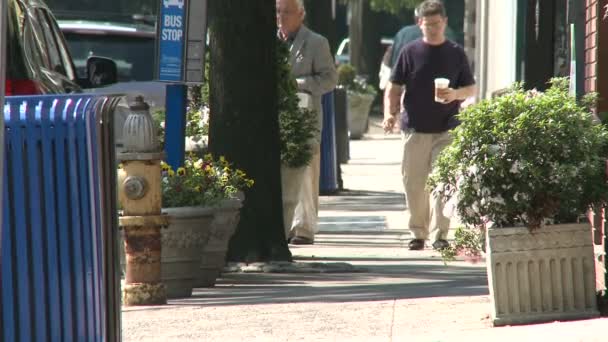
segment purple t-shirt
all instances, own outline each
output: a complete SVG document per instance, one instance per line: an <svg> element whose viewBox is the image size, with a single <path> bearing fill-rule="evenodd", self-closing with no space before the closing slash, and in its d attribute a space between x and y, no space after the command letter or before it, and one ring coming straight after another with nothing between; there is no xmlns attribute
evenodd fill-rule
<svg viewBox="0 0 608 342"><path fill-rule="evenodd" d="M406 91L403 102L405 110L402 114L401 123L402 129L411 129L423 133L441 133L456 127L459 123L456 117L460 107L461 101L454 101L448 104L442 104L434 101L435 88L434 83L434 78L446 78L450 80L450 87L454 89L469 86L475 83L466 55L462 47L451 41L447 40L442 44L436 46L427 44L420 38L404 46L400 53L396 63L392 70L390 82L406 87Z"/></svg>

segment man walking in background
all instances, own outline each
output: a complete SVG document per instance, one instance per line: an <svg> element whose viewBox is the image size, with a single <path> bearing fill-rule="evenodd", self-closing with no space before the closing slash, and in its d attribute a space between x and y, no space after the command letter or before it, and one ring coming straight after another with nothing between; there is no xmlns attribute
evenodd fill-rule
<svg viewBox="0 0 608 342"><path fill-rule="evenodd" d="M404 46L410 42L420 38L422 38L422 32L418 24L419 16L418 11L418 7L414 11L414 24L405 26L398 31L393 40L393 44L390 56L388 60L387 66L391 68L395 65L399 54ZM446 26L445 34L446 38L456 43L456 35L452 29L448 26Z"/></svg>
<svg viewBox="0 0 608 342"><path fill-rule="evenodd" d="M286 218L286 236L291 244L312 244L317 230L318 199L319 189L321 132L323 120L323 113L321 101L322 95L333 90L337 83L337 74L334 62L327 39L307 28L303 24L306 13L304 7L303 0L277 0L276 4L278 31L279 38L286 42L290 50L290 62L292 74L296 79L299 91L310 95L309 108L316 112L318 131L313 148L313 156L303 175L303 179L292 179L288 182L302 183L300 200L295 208L284 208Z"/></svg>
<svg viewBox="0 0 608 342"><path fill-rule="evenodd" d="M430 193L426 188L426 181L432 170L432 165L440 152L451 142L450 130L456 127L459 123L456 117L462 101L475 94L476 90L475 82L464 50L454 42L446 39L445 32L448 21L443 3L438 0L425 0L418 8L418 24L422 33L422 38L409 43L402 49L392 70L392 74L385 93L384 124L385 131L392 132L403 104L400 123L403 137L402 177L410 214L408 227L415 237L409 243L409 250L422 250L425 246L425 240L429 237L430 229L434 231L433 248L440 249L448 246L447 237L450 220L443 215L443 204L441 198L433 198L431 203Z"/></svg>

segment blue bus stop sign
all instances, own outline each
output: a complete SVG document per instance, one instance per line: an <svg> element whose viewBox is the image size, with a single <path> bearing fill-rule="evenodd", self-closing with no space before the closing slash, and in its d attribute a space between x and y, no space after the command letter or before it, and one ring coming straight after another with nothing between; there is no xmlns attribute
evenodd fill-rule
<svg viewBox="0 0 608 342"><path fill-rule="evenodd" d="M174 82L181 82L183 78L184 45L186 29L186 0L162 0L160 11L159 30L158 70L158 78L161 81Z"/></svg>

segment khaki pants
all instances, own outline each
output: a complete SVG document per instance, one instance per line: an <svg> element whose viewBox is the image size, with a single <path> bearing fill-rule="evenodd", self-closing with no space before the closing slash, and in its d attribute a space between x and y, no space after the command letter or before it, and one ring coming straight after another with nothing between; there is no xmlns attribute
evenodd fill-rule
<svg viewBox="0 0 608 342"><path fill-rule="evenodd" d="M447 239L450 220L443 215L443 204L439 196L432 196L426 187L428 177L432 170L432 165L441 151L453 140L448 132L433 134L410 132L403 132L403 140L402 177L410 214L408 227L416 239L429 239L430 230L434 231L433 240Z"/></svg>
<svg viewBox="0 0 608 342"><path fill-rule="evenodd" d="M281 170L281 174L283 197L284 226L286 238L297 236L308 238L314 241L314 236L318 229L317 221L318 217L319 182L320 172L320 148L318 145L313 151L313 155L310 164L305 167L295 169L283 166Z"/></svg>

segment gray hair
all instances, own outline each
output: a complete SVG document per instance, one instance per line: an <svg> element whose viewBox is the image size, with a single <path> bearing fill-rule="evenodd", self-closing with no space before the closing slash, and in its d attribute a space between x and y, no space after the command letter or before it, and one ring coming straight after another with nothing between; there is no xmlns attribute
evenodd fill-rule
<svg viewBox="0 0 608 342"><path fill-rule="evenodd" d="M296 3L299 9L303 11L304 15L306 15L306 11L304 3L304 0L295 0Z"/></svg>

